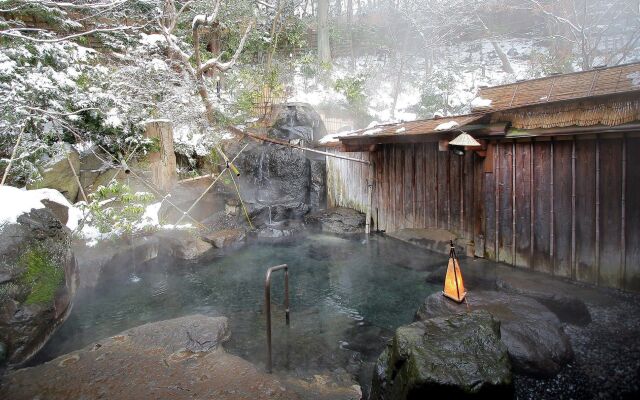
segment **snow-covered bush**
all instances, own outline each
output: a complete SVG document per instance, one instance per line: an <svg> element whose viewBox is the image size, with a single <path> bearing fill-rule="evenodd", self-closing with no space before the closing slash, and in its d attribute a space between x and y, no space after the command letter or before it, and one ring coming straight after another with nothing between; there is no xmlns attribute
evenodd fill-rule
<svg viewBox="0 0 640 400"><path fill-rule="evenodd" d="M95 193L91 194L89 203L83 206L89 215L86 223L94 227L104 236L112 235L116 236L131 235L154 228L150 217L145 214L148 205L154 200L154 196L147 192L137 192L133 193L127 185L114 181L108 185L98 187Z"/></svg>

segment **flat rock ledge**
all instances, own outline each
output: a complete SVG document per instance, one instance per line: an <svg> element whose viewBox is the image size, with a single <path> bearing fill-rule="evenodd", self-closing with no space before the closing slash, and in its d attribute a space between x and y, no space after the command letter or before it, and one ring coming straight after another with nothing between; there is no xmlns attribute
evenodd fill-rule
<svg viewBox="0 0 640 400"><path fill-rule="evenodd" d="M310 226L325 232L340 234L363 233L365 228L366 221L365 214L353 209L342 207L336 207L311 213L305 216L305 223Z"/></svg>
<svg viewBox="0 0 640 400"><path fill-rule="evenodd" d="M433 294L426 298L416 314L416 320L425 320L430 318L464 314L476 310L484 310L488 312L500 321L501 340L506 345L514 368L517 372L537 376L555 376L563 366L573 359L573 352L570 341L564 331L561 323L556 315L536 300L519 295L493 291L475 291L468 294L466 300L468 304L458 304L446 298L440 293Z"/></svg>
<svg viewBox="0 0 640 400"><path fill-rule="evenodd" d="M372 385L371 400L392 400L440 398L512 398L513 392L511 367L506 347L500 340L500 323L486 311L479 310L468 313L428 319L398 328L392 340L379 358L375 368Z"/></svg>
<svg viewBox="0 0 640 400"><path fill-rule="evenodd" d="M192 315L180 318L143 325L106 339L38 366L14 371L4 377L0 386L0 398L17 400L38 398L55 399L194 399L296 399L300 397L288 390L274 377L260 372L250 363L238 357L226 353L220 346L230 335L226 318Z"/></svg>

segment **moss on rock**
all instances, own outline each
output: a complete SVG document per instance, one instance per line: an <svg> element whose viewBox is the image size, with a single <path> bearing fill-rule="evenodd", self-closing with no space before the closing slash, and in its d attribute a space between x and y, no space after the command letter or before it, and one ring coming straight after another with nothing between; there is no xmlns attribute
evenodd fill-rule
<svg viewBox="0 0 640 400"><path fill-rule="evenodd" d="M57 290L65 278L64 269L54 263L51 256L45 249L34 247L23 254L19 261L19 265L25 270L21 278L22 283L26 285L30 288L30 292L25 300L25 304L38 304L47 303L53 301Z"/></svg>

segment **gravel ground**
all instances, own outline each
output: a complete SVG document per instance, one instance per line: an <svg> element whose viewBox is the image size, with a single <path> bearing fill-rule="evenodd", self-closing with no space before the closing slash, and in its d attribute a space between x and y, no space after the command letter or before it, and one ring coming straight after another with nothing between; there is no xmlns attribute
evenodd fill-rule
<svg viewBox="0 0 640 400"><path fill-rule="evenodd" d="M574 361L567 365L556 377L548 379L533 378L519 375L515 377L516 395L518 399L615 399L640 398L640 295L611 291L607 295L611 301L610 304L601 304L587 303L593 321L585 327L566 325L565 330L571 340L575 355Z"/></svg>

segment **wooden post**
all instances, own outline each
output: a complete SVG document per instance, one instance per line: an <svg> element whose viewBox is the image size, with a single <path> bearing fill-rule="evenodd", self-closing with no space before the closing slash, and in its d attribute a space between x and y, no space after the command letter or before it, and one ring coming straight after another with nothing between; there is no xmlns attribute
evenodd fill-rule
<svg viewBox="0 0 640 400"><path fill-rule="evenodd" d="M365 232L368 236L371 231L371 224L372 200L373 180L375 170L373 162L370 162L368 167L367 190L367 207L366 216Z"/></svg>
<svg viewBox="0 0 640 400"><path fill-rule="evenodd" d="M150 153L148 158L152 175L152 183L157 187L164 191L169 191L177 181L176 164L176 160L173 143L173 130L172 123L168 120L153 120L146 123L145 136L146 138L157 140L160 147L160 151Z"/></svg>

